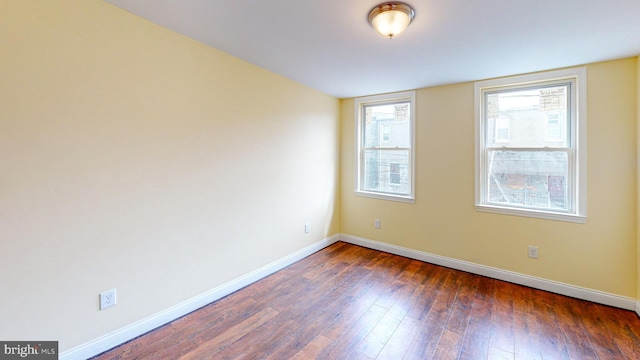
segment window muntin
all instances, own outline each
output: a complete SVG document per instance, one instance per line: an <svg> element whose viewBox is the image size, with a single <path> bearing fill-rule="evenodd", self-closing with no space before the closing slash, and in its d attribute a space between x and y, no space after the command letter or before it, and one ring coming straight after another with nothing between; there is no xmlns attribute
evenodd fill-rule
<svg viewBox="0 0 640 360"><path fill-rule="evenodd" d="M402 201L413 202L414 184L413 178L414 158L413 141L414 113L414 92L404 92L356 99L357 139L357 155L356 194L365 196Z"/></svg>
<svg viewBox="0 0 640 360"><path fill-rule="evenodd" d="M586 186L585 133L584 128L585 120L584 101L586 88L584 84L586 74L583 69L576 72L564 71L480 82L476 84L476 209L479 210L580 222L584 221L586 206L585 202Z"/></svg>

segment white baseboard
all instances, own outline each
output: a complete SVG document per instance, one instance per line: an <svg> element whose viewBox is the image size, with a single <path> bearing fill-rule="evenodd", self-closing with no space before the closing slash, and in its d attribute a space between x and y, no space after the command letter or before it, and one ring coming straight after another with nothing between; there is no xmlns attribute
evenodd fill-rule
<svg viewBox="0 0 640 360"><path fill-rule="evenodd" d="M170 322L183 316L253 283L282 269L332 244L338 241L339 236L335 235L318 242L232 281L222 285L186 301L171 307L161 312L139 321L89 342L61 353L59 359L64 360L86 359L99 354Z"/></svg>
<svg viewBox="0 0 640 360"><path fill-rule="evenodd" d="M504 270L474 263L393 245L346 234L340 234L340 240L349 243L414 259L471 273L489 277L534 288L593 302L630 310L635 310L640 316L640 301L630 298L591 289L584 288L572 285Z"/></svg>

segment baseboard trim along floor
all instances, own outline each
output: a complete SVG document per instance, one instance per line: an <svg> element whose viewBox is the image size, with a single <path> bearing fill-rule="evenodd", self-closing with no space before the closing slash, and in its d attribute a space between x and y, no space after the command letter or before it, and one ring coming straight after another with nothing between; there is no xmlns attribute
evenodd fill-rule
<svg viewBox="0 0 640 360"><path fill-rule="evenodd" d="M183 316L234 292L274 273L340 240L338 235L334 235L304 248L294 253L247 274L239 278L208 291L200 295L171 307L161 312L84 344L61 353L60 360L83 360L99 354L135 338Z"/></svg>
<svg viewBox="0 0 640 360"><path fill-rule="evenodd" d="M471 273L530 287L555 293L580 299L633 311L634 310L640 314L635 299L563 283L504 270L474 263L393 245L346 234L340 234L340 240L349 243L414 259Z"/></svg>

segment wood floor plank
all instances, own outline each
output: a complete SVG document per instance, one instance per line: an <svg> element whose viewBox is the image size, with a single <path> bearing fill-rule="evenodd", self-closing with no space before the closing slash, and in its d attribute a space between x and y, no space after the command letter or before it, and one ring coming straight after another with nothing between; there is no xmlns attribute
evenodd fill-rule
<svg viewBox="0 0 640 360"><path fill-rule="evenodd" d="M302 360L313 359L317 358L319 354L326 346L332 342L332 340L322 335L319 335L306 345L297 353L290 359L295 360Z"/></svg>
<svg viewBox="0 0 640 360"><path fill-rule="evenodd" d="M225 360L235 360L265 358L281 347L283 342L292 334L295 333L301 329L301 325L295 321L279 319L277 315L253 330L250 336L244 336L223 349L216 354L216 359Z"/></svg>
<svg viewBox="0 0 640 360"><path fill-rule="evenodd" d="M380 321L384 315L388 310L380 305L372 304L368 310L354 323L344 327L345 331L340 334L330 337L335 340L328 346L324 350L320 355L321 358L328 359L345 358L357 349L371 331Z"/></svg>
<svg viewBox="0 0 640 360"><path fill-rule="evenodd" d="M461 335L465 334L471 315L472 306L465 305L461 303L457 302L453 304L450 316L446 324L445 329L448 331L454 332Z"/></svg>
<svg viewBox="0 0 640 360"><path fill-rule="evenodd" d="M522 312L516 311L514 314L514 354L517 359L526 360L541 360L542 358L541 348L539 340L540 331L535 313L531 308L531 313L527 312Z"/></svg>
<svg viewBox="0 0 640 360"><path fill-rule="evenodd" d="M379 322L371 331L359 345L356 351L373 358L377 356L399 326L406 314L406 309L399 307L391 307L384 315Z"/></svg>
<svg viewBox="0 0 640 360"><path fill-rule="evenodd" d="M419 320L406 316L405 316L389 340L378 355L376 359L386 359L390 360L403 359L418 332L419 327L421 323Z"/></svg>
<svg viewBox="0 0 640 360"><path fill-rule="evenodd" d="M488 353L487 359L490 360L514 360L514 354L509 352L502 349L491 346L490 347Z"/></svg>
<svg viewBox="0 0 640 360"><path fill-rule="evenodd" d="M228 329L220 335L201 343L193 350L178 358L181 360L186 360L210 358L238 339L246 335L269 319L277 315L277 311L271 308L265 308L265 309L248 318L242 322Z"/></svg>
<svg viewBox="0 0 640 360"><path fill-rule="evenodd" d="M562 359L569 359L569 355L564 336L558 326L557 317L554 310L553 299L553 295L543 291L536 291L536 296L534 296L534 306L536 312L540 334L539 339L543 358Z"/></svg>
<svg viewBox="0 0 640 360"><path fill-rule="evenodd" d="M496 359L538 360L547 359L640 359L640 318L634 313L430 264L341 242L338 242L284 269L179 319L96 357L95 360L134 359L248 359L351 359L360 360L383 359L466 359L473 360Z"/></svg>
<svg viewBox="0 0 640 360"><path fill-rule="evenodd" d="M492 310L492 303L482 300L485 296L479 296L474 302L472 308L469 322L465 334L462 346L460 359L467 359L471 360L480 359L484 359L488 356L491 326Z"/></svg>
<svg viewBox="0 0 640 360"><path fill-rule="evenodd" d="M603 317L598 311L599 306L595 304L587 303L584 309L580 309L585 316L582 319L592 344L596 353L600 359L622 359L627 358L622 353L615 341L614 336L618 332L616 328L613 333L605 321L606 317ZM587 317L586 313L590 313Z"/></svg>
<svg viewBox="0 0 640 360"><path fill-rule="evenodd" d="M532 299L532 295L531 288L519 285L513 284L513 304L515 312L526 313L533 313L534 311Z"/></svg>
<svg viewBox="0 0 640 360"><path fill-rule="evenodd" d="M407 353L408 358L423 359L431 359L434 355L442 335L445 331L445 327L451 315L454 300L458 289L455 283L455 273L449 269L446 269L437 294L420 328L420 331L414 340Z"/></svg>
<svg viewBox="0 0 640 360"><path fill-rule="evenodd" d="M584 305L584 303L575 299L568 299L567 303L562 303L555 307L555 313L557 316L557 324L565 338L568 354L571 359L596 359L598 358L592 345L587 332L582 322L580 315L574 310Z"/></svg>
<svg viewBox="0 0 640 360"><path fill-rule="evenodd" d="M409 316L417 319L422 320L426 317L436 299L436 297L440 290L443 284L443 278L446 269L439 267L431 267L429 277L426 283L419 287L421 291L415 292L412 296L414 303L409 312Z"/></svg>
<svg viewBox="0 0 640 360"><path fill-rule="evenodd" d="M374 281L371 272L353 287L352 294L346 297L350 300L349 304L339 311L337 315L339 321L334 321L326 325L322 332L325 336L338 341L349 329L353 327L353 324L359 321L368 310L372 307L379 297L379 285Z"/></svg>
<svg viewBox="0 0 640 360"><path fill-rule="evenodd" d="M419 360L432 358L435 352L438 343L444 330L443 325L435 322L429 321L425 319L420 324L418 328L418 332L414 338L405 355L405 359L412 359Z"/></svg>
<svg viewBox="0 0 640 360"><path fill-rule="evenodd" d="M434 360L443 360L456 359L458 358L462 348L462 342L465 337L461 334L451 331L445 329L442 334L435 350L433 357Z"/></svg>
<svg viewBox="0 0 640 360"><path fill-rule="evenodd" d="M493 303L492 312L492 321L490 333L490 346L503 350L509 353L513 354L515 350L515 342L513 326L513 308L499 302Z"/></svg>

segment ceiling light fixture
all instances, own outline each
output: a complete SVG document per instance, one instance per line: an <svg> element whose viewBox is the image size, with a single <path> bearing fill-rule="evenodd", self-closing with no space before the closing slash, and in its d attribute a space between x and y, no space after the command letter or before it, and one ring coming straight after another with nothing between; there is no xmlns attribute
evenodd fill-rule
<svg viewBox="0 0 640 360"><path fill-rule="evenodd" d="M400 2L385 2L373 8L370 12L368 18L370 25L382 36L391 39L398 35L406 29L413 19L415 15L415 11L407 4Z"/></svg>

